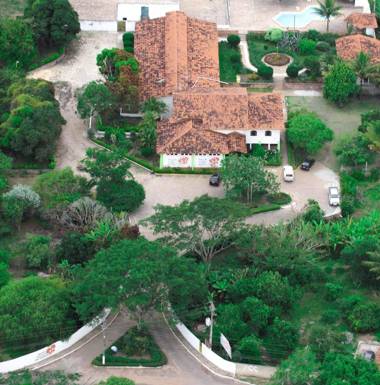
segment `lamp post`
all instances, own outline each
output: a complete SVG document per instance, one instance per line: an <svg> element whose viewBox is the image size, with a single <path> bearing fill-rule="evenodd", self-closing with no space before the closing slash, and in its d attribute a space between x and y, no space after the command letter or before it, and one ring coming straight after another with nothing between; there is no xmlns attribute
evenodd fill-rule
<svg viewBox="0 0 380 385"><path fill-rule="evenodd" d="M207 317L205 321L206 325L206 326L210 328L209 339L209 346L210 350L212 348L213 334L213 328L215 312L215 306L212 300L210 302L210 313L211 313L210 317Z"/></svg>

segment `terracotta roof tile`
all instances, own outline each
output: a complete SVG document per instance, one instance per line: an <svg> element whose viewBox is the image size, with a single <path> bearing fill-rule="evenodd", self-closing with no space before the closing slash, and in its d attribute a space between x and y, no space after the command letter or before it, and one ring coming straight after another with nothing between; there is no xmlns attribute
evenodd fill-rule
<svg viewBox="0 0 380 385"><path fill-rule="evenodd" d="M359 29L372 28L374 29L378 27L378 25L375 14L367 13L351 13L345 20L356 28Z"/></svg>
<svg viewBox="0 0 380 385"><path fill-rule="evenodd" d="M141 96L143 100L153 96L157 97L169 95L176 91L186 90L195 84L199 86L210 87L219 87L219 82L207 80L201 78L209 78L219 80L218 39L216 24L187 17L183 12L168 12L165 17L150 20L146 20L136 23L135 38L135 55L140 64L140 72Z"/></svg>
<svg viewBox="0 0 380 385"><path fill-rule="evenodd" d="M358 34L356 35L345 36L336 40L336 47L338 56L345 60L354 60L360 52L364 52L370 56L370 60L372 64L376 64L380 63L380 41L374 38Z"/></svg>
<svg viewBox="0 0 380 385"><path fill-rule="evenodd" d="M248 94L245 88L227 88L211 89L195 88L188 91L175 93L173 97L173 115L167 120L159 122L157 130L157 153L219 153L226 154L232 152L247 152L245 136L237 131L260 129L284 129L284 101L282 96L278 94ZM219 131L224 130L235 131L228 134Z"/></svg>

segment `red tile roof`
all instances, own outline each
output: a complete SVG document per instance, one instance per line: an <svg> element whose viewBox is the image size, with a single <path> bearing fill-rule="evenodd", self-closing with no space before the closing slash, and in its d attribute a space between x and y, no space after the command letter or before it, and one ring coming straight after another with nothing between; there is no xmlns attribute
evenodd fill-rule
<svg viewBox="0 0 380 385"><path fill-rule="evenodd" d="M224 133L219 131L227 130L238 131L261 129L271 129L284 130L284 101L282 96L276 93L260 94L248 94L246 89L234 87L214 89L194 88L188 91L175 93L173 97L173 114L169 119L158 123L157 132L157 153L195 153L202 154L218 153L227 154L231 152L239 152L243 153L247 152L245 136L237 132Z"/></svg>
<svg viewBox="0 0 380 385"><path fill-rule="evenodd" d="M166 96L178 91L186 90L195 84L205 87L219 87L219 82L203 79L207 78L219 80L218 39L216 24L187 17L183 12L168 12L165 17L150 20L146 20L136 23L135 36L135 55L140 64L140 95L142 100L152 97Z"/></svg>
<svg viewBox="0 0 380 385"><path fill-rule="evenodd" d="M375 38L357 34L355 35L345 36L340 38L336 40L336 47L338 56L345 60L354 60L360 52L364 52L370 56L370 60L372 64L376 64L380 63L380 41Z"/></svg>
<svg viewBox="0 0 380 385"><path fill-rule="evenodd" d="M359 29L372 28L374 29L378 27L377 19L375 14L367 13L351 13L345 20L356 28Z"/></svg>

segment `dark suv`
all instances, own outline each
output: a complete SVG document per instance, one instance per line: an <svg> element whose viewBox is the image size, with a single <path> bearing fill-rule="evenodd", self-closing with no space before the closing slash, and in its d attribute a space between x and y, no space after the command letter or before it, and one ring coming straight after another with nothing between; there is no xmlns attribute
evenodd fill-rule
<svg viewBox="0 0 380 385"><path fill-rule="evenodd" d="M211 175L209 180L209 184L212 186L218 187L220 185L221 179L221 178L219 174L215 174Z"/></svg>
<svg viewBox="0 0 380 385"><path fill-rule="evenodd" d="M315 160L313 159L306 159L301 165L301 169L307 171L309 171L315 162Z"/></svg>

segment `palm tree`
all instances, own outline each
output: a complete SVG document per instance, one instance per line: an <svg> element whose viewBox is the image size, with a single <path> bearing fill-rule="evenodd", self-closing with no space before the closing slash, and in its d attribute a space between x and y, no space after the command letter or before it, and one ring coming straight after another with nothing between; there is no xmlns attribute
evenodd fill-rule
<svg viewBox="0 0 380 385"><path fill-rule="evenodd" d="M364 79L368 77L369 72L370 68L370 58L366 53L362 52L360 52L356 57L354 62L353 63L353 69L355 73L360 80L360 90L361 90L363 82Z"/></svg>
<svg viewBox="0 0 380 385"><path fill-rule="evenodd" d="M331 17L340 16L341 14L340 9L341 11L342 7L338 5L337 5L335 0L324 0L322 4L322 2L318 0L319 7L314 7L314 11L319 15L325 18L326 18L327 24L327 33L329 30L329 26Z"/></svg>

